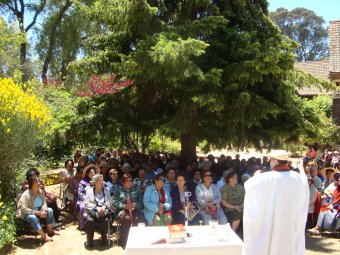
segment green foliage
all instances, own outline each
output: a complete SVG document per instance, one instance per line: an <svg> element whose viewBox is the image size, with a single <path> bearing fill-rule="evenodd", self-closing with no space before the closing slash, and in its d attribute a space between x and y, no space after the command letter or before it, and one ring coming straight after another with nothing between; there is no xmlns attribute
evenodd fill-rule
<svg viewBox="0 0 340 255"><path fill-rule="evenodd" d="M310 100L305 100L304 105L304 110L306 121L309 127L304 134L302 140L308 144L312 144L316 143L320 146L325 146L334 144L338 144L340 138L339 133L339 128L334 122L332 115L332 96L318 96Z"/></svg>
<svg viewBox="0 0 340 255"><path fill-rule="evenodd" d="M306 152L308 148L309 147L300 143L294 143L296 144L291 144L287 146L287 150L289 151L291 157L301 158L304 157Z"/></svg>
<svg viewBox="0 0 340 255"><path fill-rule="evenodd" d="M148 152L154 153L159 152L170 152L177 153L180 151L181 147L180 142L176 140L172 140L169 138L158 134L152 137L148 147Z"/></svg>
<svg viewBox="0 0 340 255"><path fill-rule="evenodd" d="M13 24L6 24L2 17L0 17L0 77L7 77L20 74L20 64L19 51L20 43L25 42L25 38L21 35L19 35L18 30Z"/></svg>
<svg viewBox="0 0 340 255"><path fill-rule="evenodd" d="M11 246L16 240L16 233L15 214L15 204L14 200L10 201L3 202L1 195L0 196L0 252L4 247L9 246Z"/></svg>
<svg viewBox="0 0 340 255"><path fill-rule="evenodd" d="M280 8L273 12L269 14L274 23L279 27L283 34L287 36L301 45L294 50L298 61L309 61L322 59L328 57L328 42L327 44L328 34L327 29L323 27L324 19L321 17L316 15L313 11L303 8L297 8L290 11L284 8Z"/></svg>
<svg viewBox="0 0 340 255"><path fill-rule="evenodd" d="M35 80L34 80L29 83L29 85L36 94L45 101L50 111L51 119L50 124L43 137L45 145L49 150L49 155L54 156L58 160L62 158L66 154L70 154L73 148L76 143L75 139L77 139L76 132L79 126L77 126L82 118L81 114L79 114L78 107L83 99L66 90L63 85L57 86L47 86Z"/></svg>

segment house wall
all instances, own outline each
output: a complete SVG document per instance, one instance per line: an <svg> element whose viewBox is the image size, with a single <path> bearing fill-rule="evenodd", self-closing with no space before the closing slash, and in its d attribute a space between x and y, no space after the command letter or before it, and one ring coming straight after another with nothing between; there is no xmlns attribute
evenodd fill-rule
<svg viewBox="0 0 340 255"><path fill-rule="evenodd" d="M335 83L337 85L339 85L340 81L340 21L331 21L330 24L329 28L330 46L330 77L331 81ZM335 91L333 97L333 116L336 124L340 126L340 91Z"/></svg>

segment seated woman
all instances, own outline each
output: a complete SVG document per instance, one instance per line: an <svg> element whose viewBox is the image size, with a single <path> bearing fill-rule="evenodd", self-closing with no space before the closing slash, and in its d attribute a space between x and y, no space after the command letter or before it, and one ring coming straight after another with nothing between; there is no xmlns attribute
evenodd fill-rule
<svg viewBox="0 0 340 255"><path fill-rule="evenodd" d="M125 174L122 178L123 187L118 187L115 191L113 198L113 204L117 211L116 212L119 218L121 223L121 231L119 239L119 242L123 248L125 248L129 232L129 230L132 225L136 226L139 223L143 222L143 197L142 193L138 188L133 186L132 181L132 176L129 174Z"/></svg>
<svg viewBox="0 0 340 255"><path fill-rule="evenodd" d="M83 169L83 172L85 172L85 177L79 182L78 187L78 196L77 207L79 210L79 230L83 232L81 233L84 234L85 226L85 219L84 215L85 207L84 203L85 199L86 191L91 185L91 182L93 177L95 173L95 170L89 165Z"/></svg>
<svg viewBox="0 0 340 255"><path fill-rule="evenodd" d="M146 177L146 169L144 167L140 167L138 171L138 178L135 178L133 182L133 186L137 188L144 194L146 188L148 184L148 181Z"/></svg>
<svg viewBox="0 0 340 255"><path fill-rule="evenodd" d="M84 216L86 219L86 225L85 223L87 238L87 245L91 247L93 244L93 240L95 227L98 227L101 234L101 240L102 244L106 244L108 240L107 239L108 223L111 205L110 200L110 194L108 189L104 188L104 182L103 175L97 174L93 176L94 187L86 189L85 204L85 209Z"/></svg>
<svg viewBox="0 0 340 255"><path fill-rule="evenodd" d="M172 223L172 214L171 210L172 206L172 201L170 195L167 190L163 190L164 182L164 177L160 174L156 175L154 180L155 184L148 186L145 191L143 200L144 208L144 216L148 224L154 226L168 225Z"/></svg>
<svg viewBox="0 0 340 255"><path fill-rule="evenodd" d="M231 227L235 232L238 228L240 223L243 216L243 207L245 192L244 187L238 183L238 178L237 173L233 171L228 173L225 179L225 183L220 191L222 199L221 204L228 219L231 223Z"/></svg>
<svg viewBox="0 0 340 255"><path fill-rule="evenodd" d="M192 217L188 217L192 219L188 219L188 225L199 225L199 223L202 219L199 213L198 214L199 210L194 190L188 186L188 188L186 188L185 183L186 183L184 174L182 173L178 175L177 176L176 181L177 185L173 189L171 193L172 203L173 219L173 223L176 224L181 224L185 225L185 192L187 191L191 193L191 196L189 196L189 203L186 205L188 208L193 207L193 208L197 213L196 215L192 215Z"/></svg>
<svg viewBox="0 0 340 255"><path fill-rule="evenodd" d="M28 181L29 189L23 192L19 200L18 204L18 208L16 213L16 217L20 218L27 222L31 224L32 228L39 233L43 242L47 242L53 240L50 237L59 233L52 229L55 222L52 209L47 207L44 191L40 189L40 185L38 177L36 175L32 175ZM43 230L40 224L40 219L45 219L47 227L47 235Z"/></svg>
<svg viewBox="0 0 340 255"><path fill-rule="evenodd" d="M59 220L60 210L57 205L56 200L56 198L52 192L48 192L45 188L45 184L43 180L39 178L40 174L40 172L35 168L30 168L26 173L26 179L23 183L21 192L17 195L16 200L18 204L18 202L23 192L27 189L28 189L28 181L31 176L37 176L39 180L40 189L43 191L45 196L47 207L52 209L53 213L53 216L56 223L52 225L54 226L52 227L57 227L61 225L62 224L58 223Z"/></svg>
<svg viewBox="0 0 340 255"><path fill-rule="evenodd" d="M205 170L202 175L203 183L198 184L196 187L195 192L198 204L199 204L201 217L202 217L204 225L208 225L210 220L215 219L217 220L219 224L224 224L228 223L227 219L220 205L221 201L221 194L216 185L212 183L212 174L210 170Z"/></svg>
<svg viewBox="0 0 340 255"><path fill-rule="evenodd" d="M77 201L78 199L78 190L79 184L82 179L82 175L83 167L81 166L77 166L76 169L76 175L72 177L70 182L69 185L69 190L72 195L73 195L74 201ZM76 204L74 204L72 208L71 206L71 213L74 213L75 207Z"/></svg>
<svg viewBox="0 0 340 255"><path fill-rule="evenodd" d="M340 172L338 172L334 174L334 178L337 182L336 184L336 188L333 193L333 196L327 200L329 202L323 202L322 207L319 214L316 227L307 231L311 233L311 234L320 235L324 230L329 231L334 231L334 220L335 218L338 214L340 210L340 205L339 207L340 201Z"/></svg>

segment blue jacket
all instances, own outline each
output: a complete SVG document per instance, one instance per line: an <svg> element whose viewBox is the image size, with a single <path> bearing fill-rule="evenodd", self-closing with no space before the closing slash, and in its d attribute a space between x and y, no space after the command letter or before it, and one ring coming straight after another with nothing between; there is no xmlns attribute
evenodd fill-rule
<svg viewBox="0 0 340 255"><path fill-rule="evenodd" d="M144 210L144 216L149 225L153 224L154 217L158 210L159 206L159 195L154 184L152 185L147 187L143 198ZM164 190L166 201L164 204L166 210L171 210L172 206L172 200L168 191Z"/></svg>

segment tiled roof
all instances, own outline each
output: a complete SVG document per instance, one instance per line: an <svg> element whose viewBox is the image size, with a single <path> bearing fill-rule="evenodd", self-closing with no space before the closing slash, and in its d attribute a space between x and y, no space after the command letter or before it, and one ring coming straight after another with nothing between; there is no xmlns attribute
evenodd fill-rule
<svg viewBox="0 0 340 255"><path fill-rule="evenodd" d="M303 70L319 78L328 80L329 78L330 71L329 60L324 60L320 61L313 61L299 62L295 62L295 66L298 68ZM310 96L322 94L332 94L332 92L327 92L323 90L320 90L316 87L305 87L298 89L297 92L300 96Z"/></svg>
<svg viewBox="0 0 340 255"><path fill-rule="evenodd" d="M330 66L329 65L329 60L323 60L319 61L313 61L299 62L295 62L296 67L297 67L320 78L327 79L329 79Z"/></svg>

